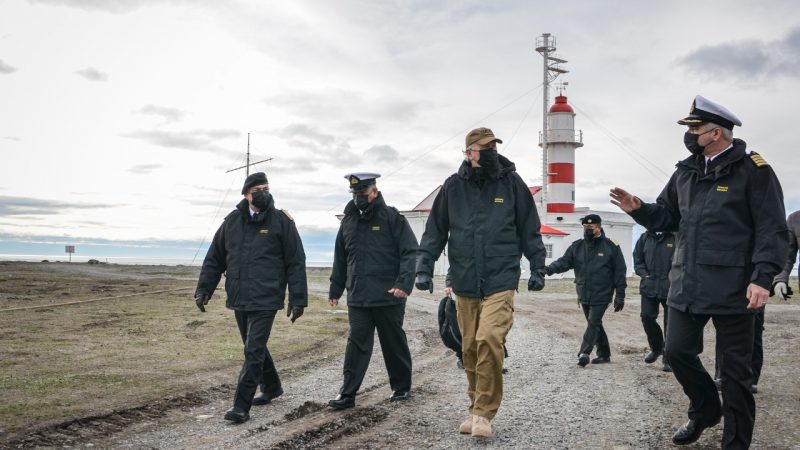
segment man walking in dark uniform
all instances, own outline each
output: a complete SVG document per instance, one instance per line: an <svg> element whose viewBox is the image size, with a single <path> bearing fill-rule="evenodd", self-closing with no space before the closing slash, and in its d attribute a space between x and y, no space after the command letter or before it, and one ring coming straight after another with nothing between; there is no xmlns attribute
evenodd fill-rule
<svg viewBox="0 0 800 450"><path fill-rule="evenodd" d="M766 305L773 279L783 266L787 252L787 233L781 185L769 164L756 152L747 153L745 141L733 138L733 126L742 126L740 121L729 109L697 95L688 116L677 123L689 126L683 142L692 155L677 164L677 168L655 203L647 203L619 188L611 189L612 202L650 231L679 231L670 276L671 285L667 302L670 308L667 334L666 357L690 401L688 412L689 421L680 427L673 437L673 443L683 445L695 442L706 428L713 427L724 417L722 449L747 448L751 443L755 417L755 403L751 388L753 377L751 366L754 330L753 311ZM713 381L697 356L703 351L703 329L710 319L716 329L716 346L722 357L722 405Z"/></svg>
<svg viewBox="0 0 800 450"><path fill-rule="evenodd" d="M670 232L656 232L646 231L639 238L634 248L633 256L635 273L640 276L641 311L640 315L650 348L650 352L644 358L645 363L650 364L656 361L658 357L664 353L664 337L662 329L658 324L659 304L663 309L664 332L667 328L668 314L666 303L669 287L669 281L668 276L675 247L675 235ZM671 372L669 362L663 359L663 371Z"/></svg>
<svg viewBox="0 0 800 450"><path fill-rule="evenodd" d="M261 172L248 175L241 192L245 197L225 219L215 235L204 261L195 293L195 302L203 313L224 272L226 277L226 307L233 309L244 346L245 361L241 370L232 408L224 416L226 420L240 423L248 420L251 405L265 405L283 393L279 377L266 345L277 310L284 309L284 298L288 287L289 294L287 316L293 322L302 315L307 303L307 285L304 249L293 219L284 210L275 210L266 175ZM260 384L261 393L253 398Z"/></svg>
<svg viewBox="0 0 800 450"><path fill-rule="evenodd" d="M581 219L584 230L584 238L573 242L562 257L548 265L545 269L547 275L564 272L574 269L578 302L584 313L587 323L578 356L578 365L584 368L590 361L590 355L596 344L598 356L591 360L592 364L610 363L610 344L602 323L602 319L613 297L615 313L621 311L624 306L627 267L619 244L607 238L601 227L601 217L595 214L590 214Z"/></svg>
<svg viewBox="0 0 800 450"><path fill-rule="evenodd" d="M417 261L416 288L433 292L432 277L435 263L448 243L452 289L456 296L457 318L462 337L463 362L468 381L469 415L459 426L459 432L477 437L492 437L492 421L498 411L503 395L503 345L513 322L514 293L518 287L520 276L520 259L523 254L530 261L531 275L528 284L528 290L541 290L544 286L544 262L546 252L541 238L539 218L530 191L516 171L514 163L497 153L497 143L502 143L490 129L481 127L471 131L466 137L465 159L456 173L445 180L434 201L421 242Z"/></svg>
<svg viewBox="0 0 800 450"><path fill-rule="evenodd" d="M355 407L355 398L365 376L371 358L376 328L382 350L392 392L390 401L407 400L410 394L412 362L403 325L406 299L413 287L417 241L406 219L394 208L387 205L376 185L377 173L355 173L344 176L349 182L353 198L345 208L335 245L334 261L330 280L329 301L332 306L336 306L343 292L347 288L347 301L350 332L346 349L343 372L344 380L338 396L328 403L335 410Z"/></svg>

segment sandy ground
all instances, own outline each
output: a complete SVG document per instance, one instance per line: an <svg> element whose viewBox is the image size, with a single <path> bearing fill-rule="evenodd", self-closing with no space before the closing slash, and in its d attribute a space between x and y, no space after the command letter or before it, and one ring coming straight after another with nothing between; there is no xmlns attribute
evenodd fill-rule
<svg viewBox="0 0 800 450"><path fill-rule="evenodd" d="M0 442L2 448L50 447L151 449L156 448L419 448L450 449L473 448L670 448L670 436L685 419L687 401L673 375L660 371L660 362L649 366L641 361L647 346L640 320L635 284L629 288L628 303L622 313L607 312L605 323L612 346L612 364L578 367L575 357L585 322L567 282L551 282L543 293L520 292L515 301L515 323L507 341L510 357L506 360L505 397L495 421L495 436L491 439L479 439L457 434L458 423L467 415L466 378L456 367L454 354L442 346L436 330L436 310L439 296L415 292L408 301L405 326L414 361L413 399L400 403L388 403L390 390L378 342L367 377L358 396L356 408L342 412L331 411L324 406L339 390L346 335L341 334L323 342L315 350L276 359L286 393L269 405L253 408L250 421L239 426L226 423L221 417L232 401L234 377L215 383L220 377L208 377L208 382L183 395L132 406L93 416L85 415L43 427L32 426ZM800 383L796 374L800 364L795 356L800 340L800 305L780 304L767 306L765 341L765 365L756 400L758 410L753 448L775 449L800 448ZM707 431L694 448L719 448L722 425ZM713 367L713 328L709 325L706 334L706 352L701 356L707 367ZM324 297L327 287L322 277L312 277L311 290ZM318 320L343 316L327 310Z"/></svg>

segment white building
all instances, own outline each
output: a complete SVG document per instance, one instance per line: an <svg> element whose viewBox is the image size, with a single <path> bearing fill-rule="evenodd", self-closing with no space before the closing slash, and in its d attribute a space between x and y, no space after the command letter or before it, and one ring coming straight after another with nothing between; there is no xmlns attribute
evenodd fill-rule
<svg viewBox="0 0 800 450"><path fill-rule="evenodd" d="M537 206L542 224L541 231L547 252L547 264L561 257L572 242L583 237L583 229L579 219L589 214L598 214L602 219L602 225L606 236L618 242L625 256L629 275L633 273L632 256L632 237L634 222L626 213L618 212L592 210L586 207L575 207L575 149L583 146L582 133L576 133L574 127L575 114L564 95L558 95L548 113L547 148L547 178L546 195L544 199L541 185L529 188ZM411 210L401 212L407 219L417 239L421 239L432 204L441 187L440 185ZM436 263L435 275L445 275L448 269L447 248ZM527 278L528 262L523 256L521 263L523 270L523 278ZM571 271L562 275L570 278L574 276Z"/></svg>

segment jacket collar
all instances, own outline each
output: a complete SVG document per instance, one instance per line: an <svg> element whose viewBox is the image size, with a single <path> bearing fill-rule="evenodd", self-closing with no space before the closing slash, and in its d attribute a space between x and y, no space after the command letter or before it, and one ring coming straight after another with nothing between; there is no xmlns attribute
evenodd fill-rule
<svg viewBox="0 0 800 450"><path fill-rule="evenodd" d="M496 180L505 177L510 173L516 170L514 163L502 155L498 154L498 159L499 169L496 174ZM464 179L470 179L476 176L475 168L472 167L470 162L465 160L459 167L457 174Z"/></svg>
<svg viewBox="0 0 800 450"><path fill-rule="evenodd" d="M734 138L733 143L733 148L724 152L715 159L713 172L706 174L704 173L705 155L693 155L679 162L675 167L682 168L696 172L699 178L710 178L714 180L726 175L730 172L730 165L743 159L746 155L746 144L742 139Z"/></svg>
<svg viewBox="0 0 800 450"><path fill-rule="evenodd" d="M344 215L351 215L360 216L364 218L370 218L375 210L384 207L385 203L381 193L379 192L377 197L373 201L364 213L362 214L355 205L355 201L350 200L343 211Z"/></svg>
<svg viewBox="0 0 800 450"><path fill-rule="evenodd" d="M240 211L243 220L247 221L251 221L250 209L247 199L243 199L237 204L236 209ZM267 213L274 209L274 202L271 198L270 201L266 209L258 214L258 219L255 221L259 223L263 222L268 214Z"/></svg>

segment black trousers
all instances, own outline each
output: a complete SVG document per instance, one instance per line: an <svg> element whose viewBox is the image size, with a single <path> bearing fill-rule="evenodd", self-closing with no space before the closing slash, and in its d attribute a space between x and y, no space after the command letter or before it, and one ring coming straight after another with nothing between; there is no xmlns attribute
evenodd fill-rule
<svg viewBox="0 0 800 450"><path fill-rule="evenodd" d="M756 310L754 317L754 334L752 360L751 365L753 373L753 384L758 385L763 364L763 336L765 317L765 306ZM717 347L715 366L715 379L721 379L722 354Z"/></svg>
<svg viewBox="0 0 800 450"><path fill-rule="evenodd" d="M597 346L597 357L610 357L610 347L607 335L602 324L602 319L610 303L596 304L591 304L581 303L582 308L587 322L587 326L582 341L579 353L591 354L594 347Z"/></svg>
<svg viewBox="0 0 800 450"><path fill-rule="evenodd" d="M233 405L249 412L255 394L260 384L262 392L271 394L281 389L281 383L273 361L267 347L267 343L277 311L235 311L235 316L244 346L244 355L245 359L240 373Z"/></svg>
<svg viewBox="0 0 800 450"><path fill-rule="evenodd" d="M666 304L666 299L660 299L653 297L649 297L641 295L641 311L640 315L643 326L648 342L650 348L652 352L662 353L664 349L665 341L663 332L657 321L659 313L659 306L660 304L664 312L663 316L664 330L667 329L668 310Z"/></svg>
<svg viewBox="0 0 800 450"><path fill-rule="evenodd" d="M350 327L350 333L347 344L343 371L344 379L340 394L348 396L355 396L361 386L371 358L374 342L374 335L376 328L382 350L391 388L394 391L409 391L411 386L411 356L403 326L405 307L404 303L390 306L378 307L348 307L348 315Z"/></svg>
<svg viewBox="0 0 800 450"><path fill-rule="evenodd" d="M748 448L751 442L755 417L755 402L750 389L753 379L751 365L753 345L754 319L752 314L712 315L693 314L670 307L667 336L666 355L674 374L690 401L688 418L703 423L711 422L721 415L725 418L722 439L722 449ZM716 346L722 357L721 369L723 402L721 406L714 382L703 366L698 356L703 350L703 331L710 318L713 322L716 332Z"/></svg>

